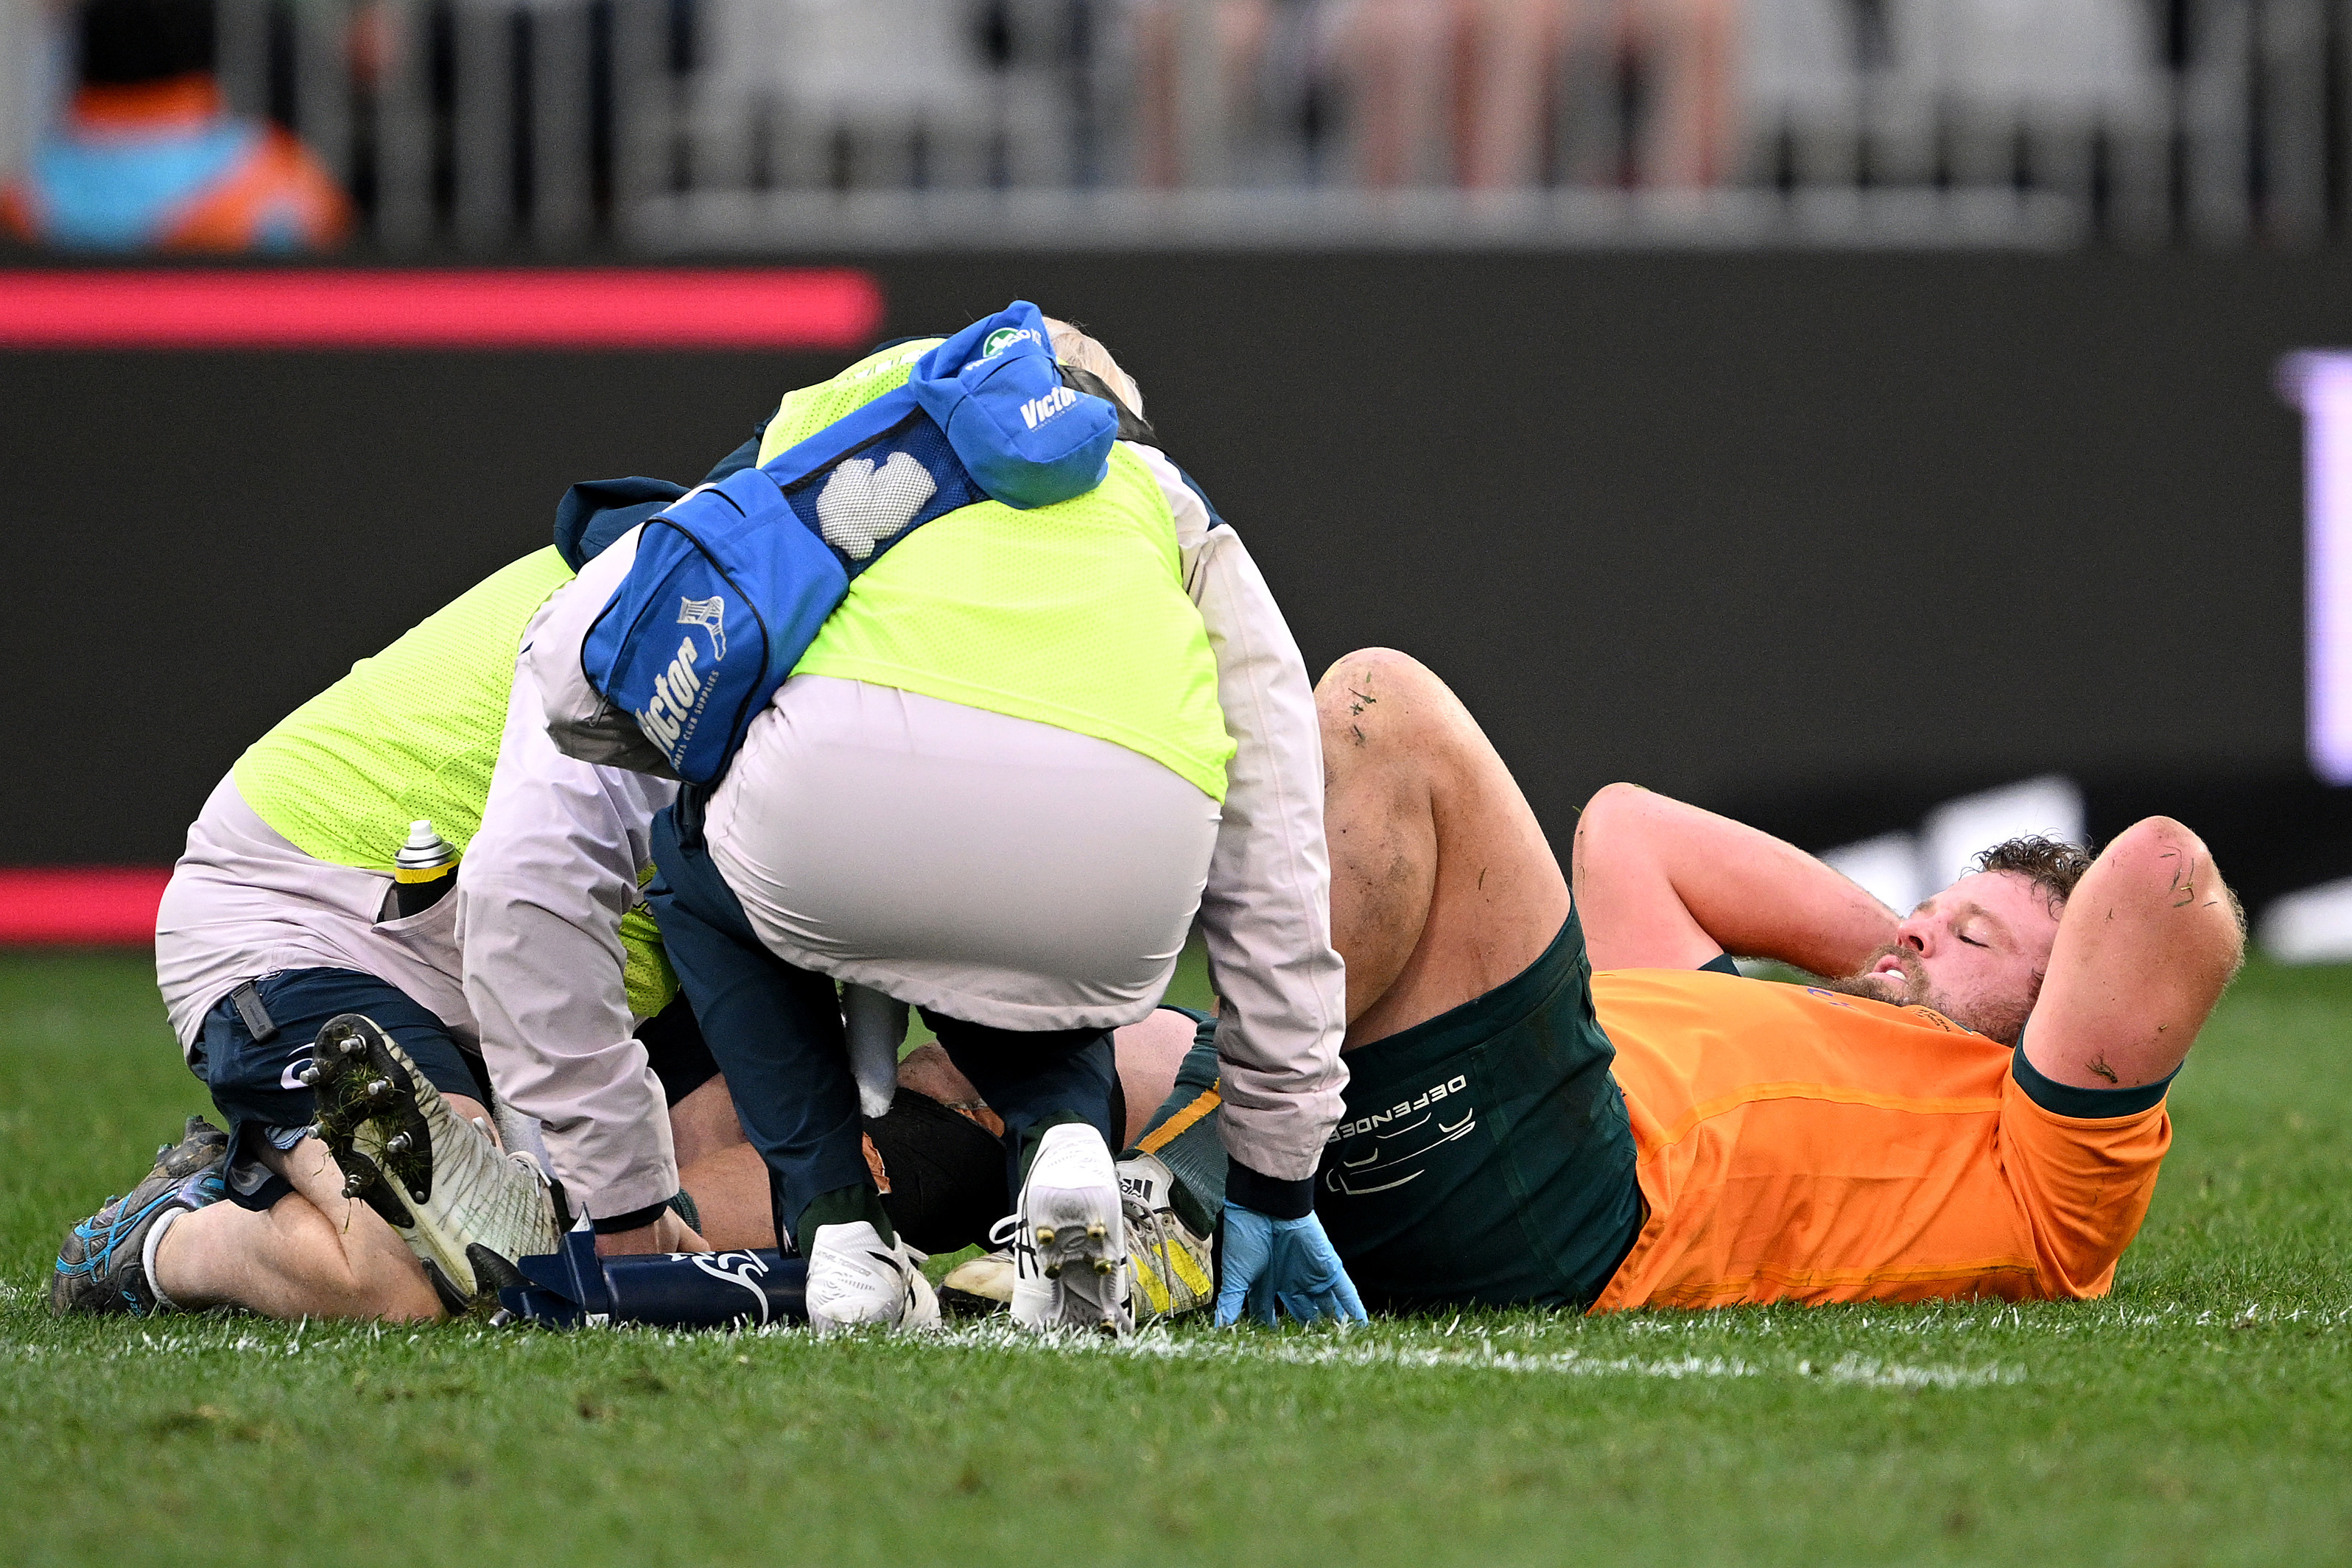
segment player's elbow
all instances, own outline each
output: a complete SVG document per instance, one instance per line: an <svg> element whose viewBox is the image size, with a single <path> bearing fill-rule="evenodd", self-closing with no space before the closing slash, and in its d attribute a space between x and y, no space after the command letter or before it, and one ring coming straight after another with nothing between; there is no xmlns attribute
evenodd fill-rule
<svg viewBox="0 0 2352 1568"><path fill-rule="evenodd" d="M2092 891L2095 897L2125 896L2176 926L2179 940L2232 974L2243 958L2245 924L2242 906L2224 881L2205 841L2184 824L2169 817L2153 816L2138 821L2109 842L2094 869L2105 887Z"/></svg>
<svg viewBox="0 0 2352 1568"><path fill-rule="evenodd" d="M2176 890L2211 864L2210 852L2198 835L2176 820L2159 815L2142 819L2115 837L2099 856L2099 863L2110 869L2111 875L2128 879L2137 884L2156 883Z"/></svg>

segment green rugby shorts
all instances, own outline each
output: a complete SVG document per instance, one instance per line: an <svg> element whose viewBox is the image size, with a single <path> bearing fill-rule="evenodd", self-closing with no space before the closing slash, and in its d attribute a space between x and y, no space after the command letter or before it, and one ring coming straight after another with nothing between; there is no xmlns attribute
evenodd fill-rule
<svg viewBox="0 0 2352 1568"><path fill-rule="evenodd" d="M1368 1305L1394 1312L1465 1304L1588 1306L1630 1250L1644 1218L1635 1176L1636 1152L1622 1096L1610 1071L1615 1052L1596 1018L1580 919L1572 912L1551 945L1528 968L1494 990L1425 1022L1349 1052L1346 1109L1326 1148L1317 1177L1316 1209Z"/></svg>

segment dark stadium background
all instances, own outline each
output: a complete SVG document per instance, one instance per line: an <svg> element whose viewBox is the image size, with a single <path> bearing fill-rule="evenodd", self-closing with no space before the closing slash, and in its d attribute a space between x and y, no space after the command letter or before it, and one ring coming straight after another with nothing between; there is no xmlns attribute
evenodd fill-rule
<svg viewBox="0 0 2352 1568"><path fill-rule="evenodd" d="M2095 251L2069 254L934 255L873 260L892 335L952 328L1020 294L1087 324L1137 371L1166 444L1251 541L1317 670L1352 645L1391 643L1433 664L1478 713L1558 839L1590 790L1622 777L1747 816L1816 849L1907 824L1952 794L2054 769L2084 783L2095 833L2162 809L2198 824L2250 901L2352 873L2352 814L2304 762L2301 422L2273 387L2283 353L2352 340L2352 285L2338 256ZM740 440L784 388L830 373L841 353L0 351L0 468L15 493L5 638L9 728L23 751L0 785L11 863L168 862L209 787L249 740L347 667L496 566L545 541L556 500L571 480L636 472L689 480Z"/></svg>

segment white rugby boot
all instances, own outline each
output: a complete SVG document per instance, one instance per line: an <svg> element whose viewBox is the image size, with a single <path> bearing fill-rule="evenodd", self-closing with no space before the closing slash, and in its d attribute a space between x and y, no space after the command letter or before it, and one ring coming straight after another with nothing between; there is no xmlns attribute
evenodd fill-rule
<svg viewBox="0 0 2352 1568"><path fill-rule="evenodd" d="M346 1195L367 1201L403 1237L453 1314L495 1301L498 1288L524 1284L516 1260L557 1251L561 1231L549 1182L530 1155L506 1155L480 1126L460 1120L395 1040L362 1014L343 1014L330 1020L319 1033L312 1066L301 1075L314 1090L318 1113L310 1133L322 1140L344 1174Z"/></svg>
<svg viewBox="0 0 2352 1568"><path fill-rule="evenodd" d="M940 1321L937 1298L921 1267L927 1257L903 1241L886 1245L871 1222L862 1220L817 1227L808 1258L804 1300L811 1327L821 1337L854 1328L877 1327L910 1332L935 1328Z"/></svg>
<svg viewBox="0 0 2352 1568"><path fill-rule="evenodd" d="M1212 1304L1214 1294L1212 1239L1192 1230L1171 1204L1175 1180L1167 1166L1155 1155L1141 1154L1117 1164L1137 1309L1156 1320L1182 1315Z"/></svg>
<svg viewBox="0 0 2352 1568"><path fill-rule="evenodd" d="M1118 1176L1101 1133L1085 1124L1064 1124L1050 1128L1040 1141L1021 1191L1012 1238L1015 1271L1011 1307L1013 1322L1038 1332L1074 1329L1125 1335L1133 1330L1129 1263Z"/></svg>

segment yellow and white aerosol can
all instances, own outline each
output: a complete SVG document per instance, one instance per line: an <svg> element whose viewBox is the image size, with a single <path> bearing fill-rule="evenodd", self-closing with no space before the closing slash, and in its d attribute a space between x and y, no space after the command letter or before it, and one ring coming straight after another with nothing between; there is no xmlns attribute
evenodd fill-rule
<svg viewBox="0 0 2352 1568"><path fill-rule="evenodd" d="M428 910L454 887L458 855L434 830L429 818L413 821L407 840L396 854L394 874L394 909L396 917L406 917Z"/></svg>

